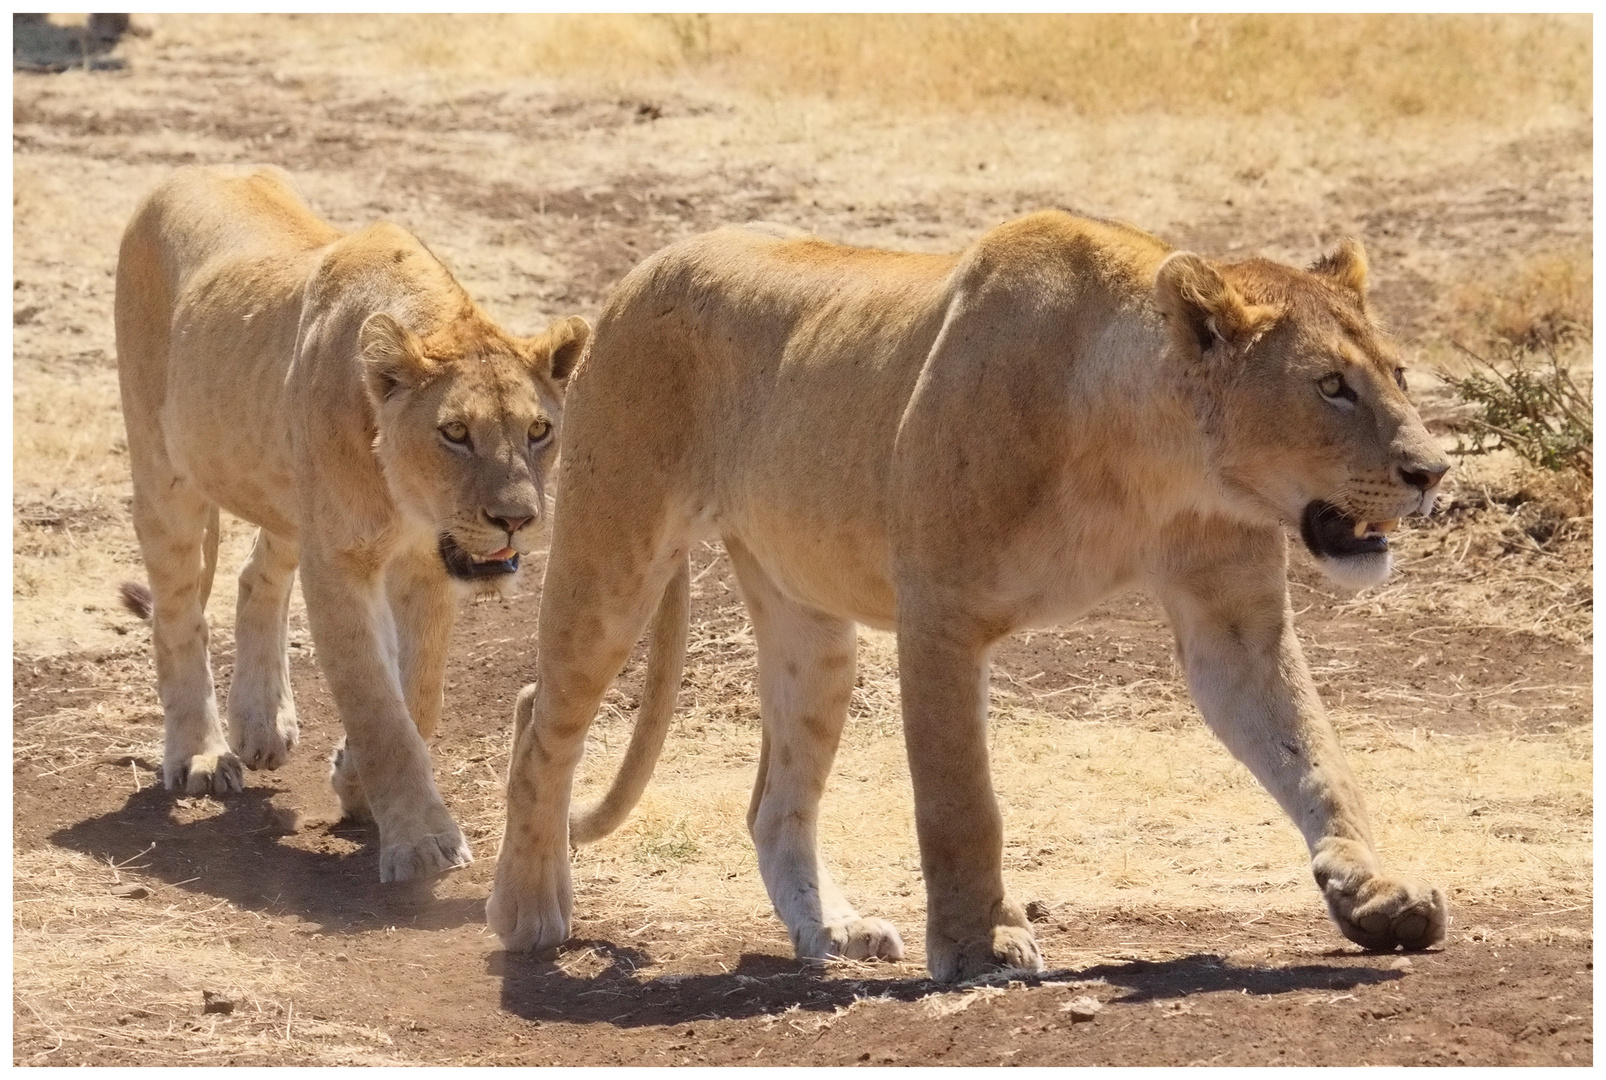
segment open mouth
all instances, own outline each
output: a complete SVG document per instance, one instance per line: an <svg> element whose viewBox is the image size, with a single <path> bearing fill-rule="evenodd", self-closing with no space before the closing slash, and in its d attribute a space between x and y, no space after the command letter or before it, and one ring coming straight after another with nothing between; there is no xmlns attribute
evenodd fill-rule
<svg viewBox="0 0 1606 1080"><path fill-rule="evenodd" d="M439 539L439 554L449 574L460 579L469 580L513 574L518 570L520 561L518 552L509 546L485 556L471 555L448 536L442 535Z"/></svg>
<svg viewBox="0 0 1606 1080"><path fill-rule="evenodd" d="M1332 558L1342 558L1383 553L1389 550L1388 534L1397 526L1398 518L1375 522L1365 522L1346 515L1333 504L1318 500L1307 505L1301 519L1301 536L1314 555Z"/></svg>

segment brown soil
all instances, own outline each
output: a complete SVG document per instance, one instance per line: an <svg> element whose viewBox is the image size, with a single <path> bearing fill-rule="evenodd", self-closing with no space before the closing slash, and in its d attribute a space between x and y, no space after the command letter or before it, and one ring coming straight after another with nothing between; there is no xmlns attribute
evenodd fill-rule
<svg viewBox="0 0 1606 1080"><path fill-rule="evenodd" d="M540 559L513 600L470 604L459 617L435 762L442 793L464 824L479 861L430 887L380 887L373 834L335 821L326 764L340 727L299 618L292 662L303 744L281 772L251 774L241 797L179 799L159 786L160 725L147 632L113 601L117 573L137 577L124 495L82 479L69 491L26 446L17 455L15 526L19 553L87 543L106 555L105 582L71 583L104 606L17 594L18 652L13 663L16 1064L691 1064L920 1065L1592 1064L1592 918L1588 886L1525 871L1454 890L1451 935L1442 948L1409 957L1365 955L1328 925L1313 887L1258 914L1171 898L1043 903L1037 929L1051 972L954 989L924 979L918 885L875 901L905 910L906 963L800 968L763 903L718 910L675 882L674 860L598 863L576 876L575 938L553 956L506 955L484 926L515 692L531 676ZM24 175L15 228L16 381L105 388L115 236L138 194L174 163L267 160L297 172L317 207L344 226L388 215L423 234L497 315L519 330L573 310L594 318L608 286L644 255L676 237L732 220L773 217L857 242L951 249L992 221L1067 198L1006 174L984 188L889 189L884 205L839 192L796 145L768 147L742 104L687 89L641 98L522 83L505 92L422 90L405 78L335 81L276 48L272 21L236 36L172 16L149 42L125 42L126 69L14 78L14 169ZM1302 640L1346 742L1518 746L1572 738L1587 758L1591 719L1588 519L1535 542L1517 503L1468 497L1402 540L1402 584L1379 597L1338 598L1296 554L1294 598ZM1490 135L1442 169L1380 159L1370 172L1316 184L1248 182L1229 199L1183 194L1155 226L1173 241L1228 255L1241 246L1302 259L1345 230L1373 239L1378 308L1407 339L1448 332L1455 283L1483 260L1590 236L1590 130L1587 123ZM1175 708L1134 688L1117 712L1135 733L1191 725L1162 612L1144 597L1117 598L1072 628L1017 637L996 655L994 687L1028 687L1070 724L1100 692L1152 681ZM723 692L694 647L687 685L730 706L728 723L676 722L672 753L754 757L751 649L713 650L739 689ZM693 623L739 630L743 620L725 559L702 553ZM1588 797L1535 794L1537 809L1504 840L1542 848L1553 821L1588 829ZM30 219L64 182L97 206L83 221ZM75 968L40 944L59 940L107 949ZM221 699L234 658L226 624L213 639ZM168 957L162 927L186 927L202 944ZM642 667L639 649L613 698L627 709ZM1113 179L1088 208L1126 216ZM751 856L730 855L728 879L757 880ZM228 997L232 1010L203 1012L203 991ZM644 900L631 869L668 890ZM225 625L231 590L226 563L217 586ZM101 456L116 475L116 432ZM1051 846L1030 860L1053 873ZM1079 997L1103 1006L1083 1020Z"/></svg>

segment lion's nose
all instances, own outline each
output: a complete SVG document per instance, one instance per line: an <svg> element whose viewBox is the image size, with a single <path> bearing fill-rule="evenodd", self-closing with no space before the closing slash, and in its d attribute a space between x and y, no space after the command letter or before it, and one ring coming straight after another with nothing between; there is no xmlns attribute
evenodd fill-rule
<svg viewBox="0 0 1606 1080"><path fill-rule="evenodd" d="M488 520L500 528L504 529L510 536L516 533L532 520L532 516L505 516L486 511L485 514Z"/></svg>
<svg viewBox="0 0 1606 1080"><path fill-rule="evenodd" d="M1416 463L1399 467L1399 473L1403 482L1425 493L1435 487L1449 470L1448 463L1435 462L1426 464Z"/></svg>

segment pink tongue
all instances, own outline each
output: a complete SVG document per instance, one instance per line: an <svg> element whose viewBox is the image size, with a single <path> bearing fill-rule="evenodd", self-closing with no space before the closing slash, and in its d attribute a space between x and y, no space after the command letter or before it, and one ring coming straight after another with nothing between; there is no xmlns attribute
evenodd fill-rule
<svg viewBox="0 0 1606 1080"><path fill-rule="evenodd" d="M484 557L491 561L504 561L513 557L516 553L514 549L510 547L503 548Z"/></svg>

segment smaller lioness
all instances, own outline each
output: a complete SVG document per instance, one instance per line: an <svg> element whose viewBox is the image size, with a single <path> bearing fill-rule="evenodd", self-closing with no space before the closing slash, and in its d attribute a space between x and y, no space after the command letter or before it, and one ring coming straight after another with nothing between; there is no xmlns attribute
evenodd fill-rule
<svg viewBox="0 0 1606 1080"><path fill-rule="evenodd" d="M564 385L590 335L584 320L566 317L535 338L514 338L491 322L435 256L407 231L383 222L346 236L311 213L281 170L184 168L170 176L139 206L122 239L114 298L119 375L134 489L133 517L150 582L158 690L165 718L164 780L167 788L221 794L242 789L242 767L276 769L298 740L298 726L288 678L286 616L298 562L316 652L347 731L331 777L346 813L378 822L381 881L420 878L471 862L470 850L434 786L426 744L441 713L446 649L454 610L453 581L491 587L515 574L543 519L544 483L555 459ZM204 608L216 565L219 506L261 528L240 578L228 737L220 724L208 654Z"/></svg>

